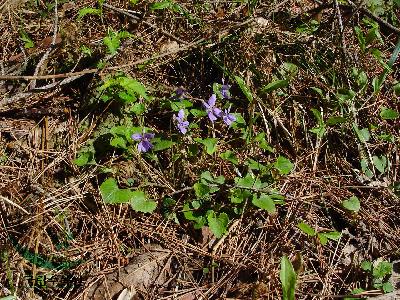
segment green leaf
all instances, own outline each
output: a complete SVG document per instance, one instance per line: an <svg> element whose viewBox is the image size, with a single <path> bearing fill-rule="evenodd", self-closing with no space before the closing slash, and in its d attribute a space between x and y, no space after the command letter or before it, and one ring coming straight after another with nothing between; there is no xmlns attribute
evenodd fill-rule
<svg viewBox="0 0 400 300"><path fill-rule="evenodd" d="M88 7L84 7L78 11L78 16L77 18L79 21L87 15L89 14L96 15L101 15L101 10L99 9Z"/></svg>
<svg viewBox="0 0 400 300"><path fill-rule="evenodd" d="M314 236L316 235L316 231L309 225L306 223L302 222L298 224L297 223L297 227L302 231L309 236Z"/></svg>
<svg viewBox="0 0 400 300"><path fill-rule="evenodd" d="M355 26L354 29L355 32L358 40L359 42L360 47L363 53L366 49L366 43L365 36L360 28L361 27Z"/></svg>
<svg viewBox="0 0 400 300"><path fill-rule="evenodd" d="M229 218L227 214L225 213L220 213L218 217L217 217L215 212L213 211L212 211L208 213L207 217L208 225L213 234L218 238L220 238L225 234L227 230L227 226L229 222Z"/></svg>
<svg viewBox="0 0 400 300"><path fill-rule="evenodd" d="M238 160L234 153L230 150L228 150L220 154L220 157L225 160L229 161L234 164L236 165L238 164Z"/></svg>
<svg viewBox="0 0 400 300"><path fill-rule="evenodd" d="M146 108L144 104L142 103L136 103L131 107L130 112L131 112L138 116L142 115L146 110Z"/></svg>
<svg viewBox="0 0 400 300"><path fill-rule="evenodd" d="M265 194L261 194L260 197L257 197L257 195L253 195L252 203L257 207L258 207L267 211L268 213L273 214L277 211L276 210L275 204L273 200L269 195Z"/></svg>
<svg viewBox="0 0 400 300"><path fill-rule="evenodd" d="M382 284L382 289L384 293L390 293L394 291L394 288L392 284L390 283L392 282L386 282Z"/></svg>
<svg viewBox="0 0 400 300"><path fill-rule="evenodd" d="M235 182L237 187L248 188L248 189L252 189L254 184L255 180L250 174L247 174L244 178L236 177L235 178Z"/></svg>
<svg viewBox="0 0 400 300"><path fill-rule="evenodd" d="M126 142L126 140L122 137L113 137L110 142L110 145L116 148L118 148L127 149Z"/></svg>
<svg viewBox="0 0 400 300"><path fill-rule="evenodd" d="M103 182L100 187L100 192L104 202L108 204L110 204L125 203L130 202L131 196L131 191L129 190L120 190L118 187L116 180L113 178L109 178Z"/></svg>
<svg viewBox="0 0 400 300"><path fill-rule="evenodd" d="M353 126L360 141L363 142L368 142L370 138L370 134L368 128L358 129L358 128L354 123L354 126Z"/></svg>
<svg viewBox="0 0 400 300"><path fill-rule="evenodd" d="M154 138L152 141L153 145L154 143L153 151L161 151L172 147L172 146L176 143L170 140L166 140L159 138Z"/></svg>
<svg viewBox="0 0 400 300"><path fill-rule="evenodd" d="M318 138L322 138L325 134L326 132L326 128L324 124L323 126L321 126L310 129L310 133L311 132L317 135Z"/></svg>
<svg viewBox="0 0 400 300"><path fill-rule="evenodd" d="M337 241L341 236L341 233L336 231L333 231L329 232L324 232L318 233L318 236L322 245L326 245L328 240L333 240Z"/></svg>
<svg viewBox="0 0 400 300"><path fill-rule="evenodd" d="M384 155L379 158L378 156L373 156L372 158L374 165L376 168L380 173L384 173L387 166L387 159Z"/></svg>
<svg viewBox="0 0 400 300"><path fill-rule="evenodd" d="M0 298L0 300L15 300L18 298L16 296L11 295L4 297Z"/></svg>
<svg viewBox="0 0 400 300"><path fill-rule="evenodd" d="M88 164L93 160L94 156L93 157L93 152L81 152L78 157L72 161L79 167L84 166Z"/></svg>
<svg viewBox="0 0 400 300"><path fill-rule="evenodd" d="M281 260L280 267L280 279L282 286L283 297L281 298L284 300L294 300L295 298L295 292L297 277L292 264L289 259L285 256L283 256Z"/></svg>
<svg viewBox="0 0 400 300"><path fill-rule="evenodd" d="M278 170L281 175L286 175L290 173L293 170L294 166L289 159L286 158L280 155L274 164L274 167Z"/></svg>
<svg viewBox="0 0 400 300"><path fill-rule="evenodd" d="M198 117L203 117L207 115L207 112L204 110L194 109L190 109L190 112L193 116Z"/></svg>
<svg viewBox="0 0 400 300"><path fill-rule="evenodd" d="M144 192L142 191L136 190L138 191L130 191L130 204L133 210L140 212L147 213L153 212L156 208L157 207L157 203L153 201L148 201Z"/></svg>
<svg viewBox="0 0 400 300"><path fill-rule="evenodd" d="M203 144L206 148L206 150L207 154L212 155L217 149L217 145L218 139L214 138L209 138L203 139L199 138L195 138L194 140L199 143Z"/></svg>
<svg viewBox="0 0 400 300"><path fill-rule="evenodd" d="M360 202L358 198L354 196L353 196L348 199L343 201L342 203L343 207L349 210L357 213L360 209Z"/></svg>
<svg viewBox="0 0 400 300"><path fill-rule="evenodd" d="M283 88L288 86L288 81L286 80L276 80L261 88L261 92L266 93L268 93L278 89Z"/></svg>
<svg viewBox="0 0 400 300"><path fill-rule="evenodd" d="M172 7L173 3L172 1L166 0L168 1L164 1L153 3L150 8L152 10L160 10Z"/></svg>
<svg viewBox="0 0 400 300"><path fill-rule="evenodd" d="M251 194L248 190L238 189L233 189L235 190L231 190L230 202L237 204L243 203L246 200L251 196Z"/></svg>
<svg viewBox="0 0 400 300"><path fill-rule="evenodd" d="M382 278L386 276L386 275L390 275L392 274L392 270L393 268L391 263L386 261L382 261L378 263L378 265L373 268L373 270L372 274L374 278Z"/></svg>
<svg viewBox="0 0 400 300"><path fill-rule="evenodd" d="M351 100L355 97L356 93L354 91L347 89L339 89L336 95L340 103L344 103Z"/></svg>
<svg viewBox="0 0 400 300"><path fill-rule="evenodd" d="M339 116L334 116L327 119L326 124L330 126L338 124L344 123L348 120L346 118Z"/></svg>
<svg viewBox="0 0 400 300"><path fill-rule="evenodd" d="M178 112L179 110L189 108L193 106L193 103L188 100L184 99L180 101L172 101L170 102L170 106L173 111Z"/></svg>
<svg viewBox="0 0 400 300"><path fill-rule="evenodd" d="M399 97L400 95L400 82L398 82L394 84L393 87L394 94Z"/></svg>
<svg viewBox="0 0 400 300"><path fill-rule="evenodd" d="M389 108L383 107L381 107L381 110L380 115L382 119L387 120L393 120L398 118L399 117L399 113L395 110Z"/></svg>
<svg viewBox="0 0 400 300"><path fill-rule="evenodd" d="M147 92L146 87L138 81L130 77L122 76L117 79L117 84L126 90L129 94L133 95L136 94L147 100L149 99ZM136 101L136 96L135 99Z"/></svg>
<svg viewBox="0 0 400 300"><path fill-rule="evenodd" d="M360 163L362 171L368 178L372 178L374 175L372 171L371 171L369 167L366 159L362 159Z"/></svg>
<svg viewBox="0 0 400 300"><path fill-rule="evenodd" d="M201 198L202 198L210 193L210 189L208 185L201 183L195 183L193 186L196 196L196 197Z"/></svg>
<svg viewBox="0 0 400 300"><path fill-rule="evenodd" d="M373 264L369 261L363 261L361 264L361 268L365 271L372 272Z"/></svg>
<svg viewBox="0 0 400 300"><path fill-rule="evenodd" d="M27 49L32 48L34 47L34 43L30 38L27 33L23 30L20 31L21 40L24 42L25 42L24 47L25 48Z"/></svg>
<svg viewBox="0 0 400 300"><path fill-rule="evenodd" d="M120 46L120 40L117 35L117 34L111 31L110 30L109 36L105 37L103 40L104 45L107 46L108 50L109 53L113 55L114 54L115 54Z"/></svg>
<svg viewBox="0 0 400 300"><path fill-rule="evenodd" d="M238 76L234 76L235 79L244 95L245 95L247 99L250 103L253 102L253 98L254 99L250 89L246 84L242 78Z"/></svg>

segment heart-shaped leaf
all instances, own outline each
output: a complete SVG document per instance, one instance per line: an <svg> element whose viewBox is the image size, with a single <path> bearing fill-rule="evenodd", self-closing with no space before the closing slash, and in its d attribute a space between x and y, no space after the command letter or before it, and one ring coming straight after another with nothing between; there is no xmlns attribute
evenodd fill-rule
<svg viewBox="0 0 400 300"><path fill-rule="evenodd" d="M358 212L360 209L360 202L358 198L354 196L353 196L348 199L343 201L342 203L343 207L349 210L354 212Z"/></svg>
<svg viewBox="0 0 400 300"><path fill-rule="evenodd" d="M228 214L224 213L220 213L218 217L214 211L210 211L207 217L208 225L213 234L218 238L220 238L226 233L229 220Z"/></svg>
<svg viewBox="0 0 400 300"><path fill-rule="evenodd" d="M258 207L267 211L267 212L272 214L276 212L276 209L274 201L269 195L265 194L261 194L258 198L255 194L253 197L252 203L257 207Z"/></svg>
<svg viewBox="0 0 400 300"><path fill-rule="evenodd" d="M156 208L157 207L157 203L156 202L147 200L145 193L142 191L130 191L130 202L132 209L139 212L148 213L153 212Z"/></svg>

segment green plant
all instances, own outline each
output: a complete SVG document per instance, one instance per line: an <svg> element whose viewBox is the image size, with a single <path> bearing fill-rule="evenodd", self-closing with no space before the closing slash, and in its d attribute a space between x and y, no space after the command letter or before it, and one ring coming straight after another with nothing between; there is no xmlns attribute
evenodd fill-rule
<svg viewBox="0 0 400 300"><path fill-rule="evenodd" d="M391 263L387 261L383 260L378 262L364 261L362 262L360 267L370 275L372 279L372 285L374 288L383 290L384 293L391 293L394 289L393 285L389 281L389 277L391 276L393 267Z"/></svg>
<svg viewBox="0 0 400 300"><path fill-rule="evenodd" d="M295 298L295 292L297 277L292 264L290 260L285 256L281 257L281 261L280 266L281 264L280 273L280 279L282 286L282 290L283 294L282 299L285 300L294 300Z"/></svg>
<svg viewBox="0 0 400 300"><path fill-rule="evenodd" d="M334 231L326 231L318 232L313 228L305 222L301 222L297 224L297 226L302 232L311 237L313 237L317 236L319 240L322 245L326 245L328 242L328 240L332 240L336 241L340 239L341 235L341 233L333 230Z"/></svg>

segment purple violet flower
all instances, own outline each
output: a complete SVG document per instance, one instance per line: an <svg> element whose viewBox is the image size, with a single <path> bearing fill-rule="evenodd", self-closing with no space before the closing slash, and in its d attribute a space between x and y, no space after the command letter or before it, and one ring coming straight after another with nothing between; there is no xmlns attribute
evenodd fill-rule
<svg viewBox="0 0 400 300"><path fill-rule="evenodd" d="M222 81L221 91L222 97L226 99L230 99L231 98L229 90L231 87L231 85L225 84L224 79Z"/></svg>
<svg viewBox="0 0 400 300"><path fill-rule="evenodd" d="M216 95L215 94L211 94L213 95L209 98L208 102L203 102L204 107L205 107L208 114L209 119L213 122L220 116L221 112L221 111L219 108L215 107L216 97Z"/></svg>
<svg viewBox="0 0 400 300"><path fill-rule="evenodd" d="M174 115L174 119L176 120L178 129L179 129L182 134L186 134L187 130L188 125L189 127L189 122L184 120L184 117L185 113L183 109L181 109L180 111L179 109L178 116Z"/></svg>
<svg viewBox="0 0 400 300"><path fill-rule="evenodd" d="M176 93L175 91L177 97L180 98L184 96L185 90L183 88L179 87L176 91Z"/></svg>
<svg viewBox="0 0 400 300"><path fill-rule="evenodd" d="M132 134L131 138L136 141L140 141L137 146L138 151L141 152L146 152L152 148L153 146L150 141L150 139L154 138L154 134L152 133L145 133L141 134L139 133L135 133L137 134Z"/></svg>
<svg viewBox="0 0 400 300"><path fill-rule="evenodd" d="M232 114L230 112L230 108L226 109L220 114L220 115L225 123L226 124L229 126L235 121L236 121L236 117Z"/></svg>

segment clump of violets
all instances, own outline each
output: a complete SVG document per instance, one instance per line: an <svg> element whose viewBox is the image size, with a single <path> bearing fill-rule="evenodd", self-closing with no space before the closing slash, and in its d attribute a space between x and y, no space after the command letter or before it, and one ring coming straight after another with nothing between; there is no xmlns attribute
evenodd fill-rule
<svg viewBox="0 0 400 300"><path fill-rule="evenodd" d="M206 109L208 116L211 121L212 122L216 121L219 116L222 110L216 107L215 108L216 99L216 95L214 94L212 94L208 101L209 102L204 102L203 104Z"/></svg>
<svg viewBox="0 0 400 300"><path fill-rule="evenodd" d="M146 152L150 150L153 146L153 144L149 141L154 138L154 134L152 133L145 133L139 134L141 133L135 133L137 134L132 134L131 138L135 141L139 141L137 148L139 152Z"/></svg>
<svg viewBox="0 0 400 300"><path fill-rule="evenodd" d="M178 113L177 115L174 115L174 118L176 122L177 126L179 130L182 134L186 134L188 126L189 126L189 122L183 118L185 118L185 112L182 108Z"/></svg>

